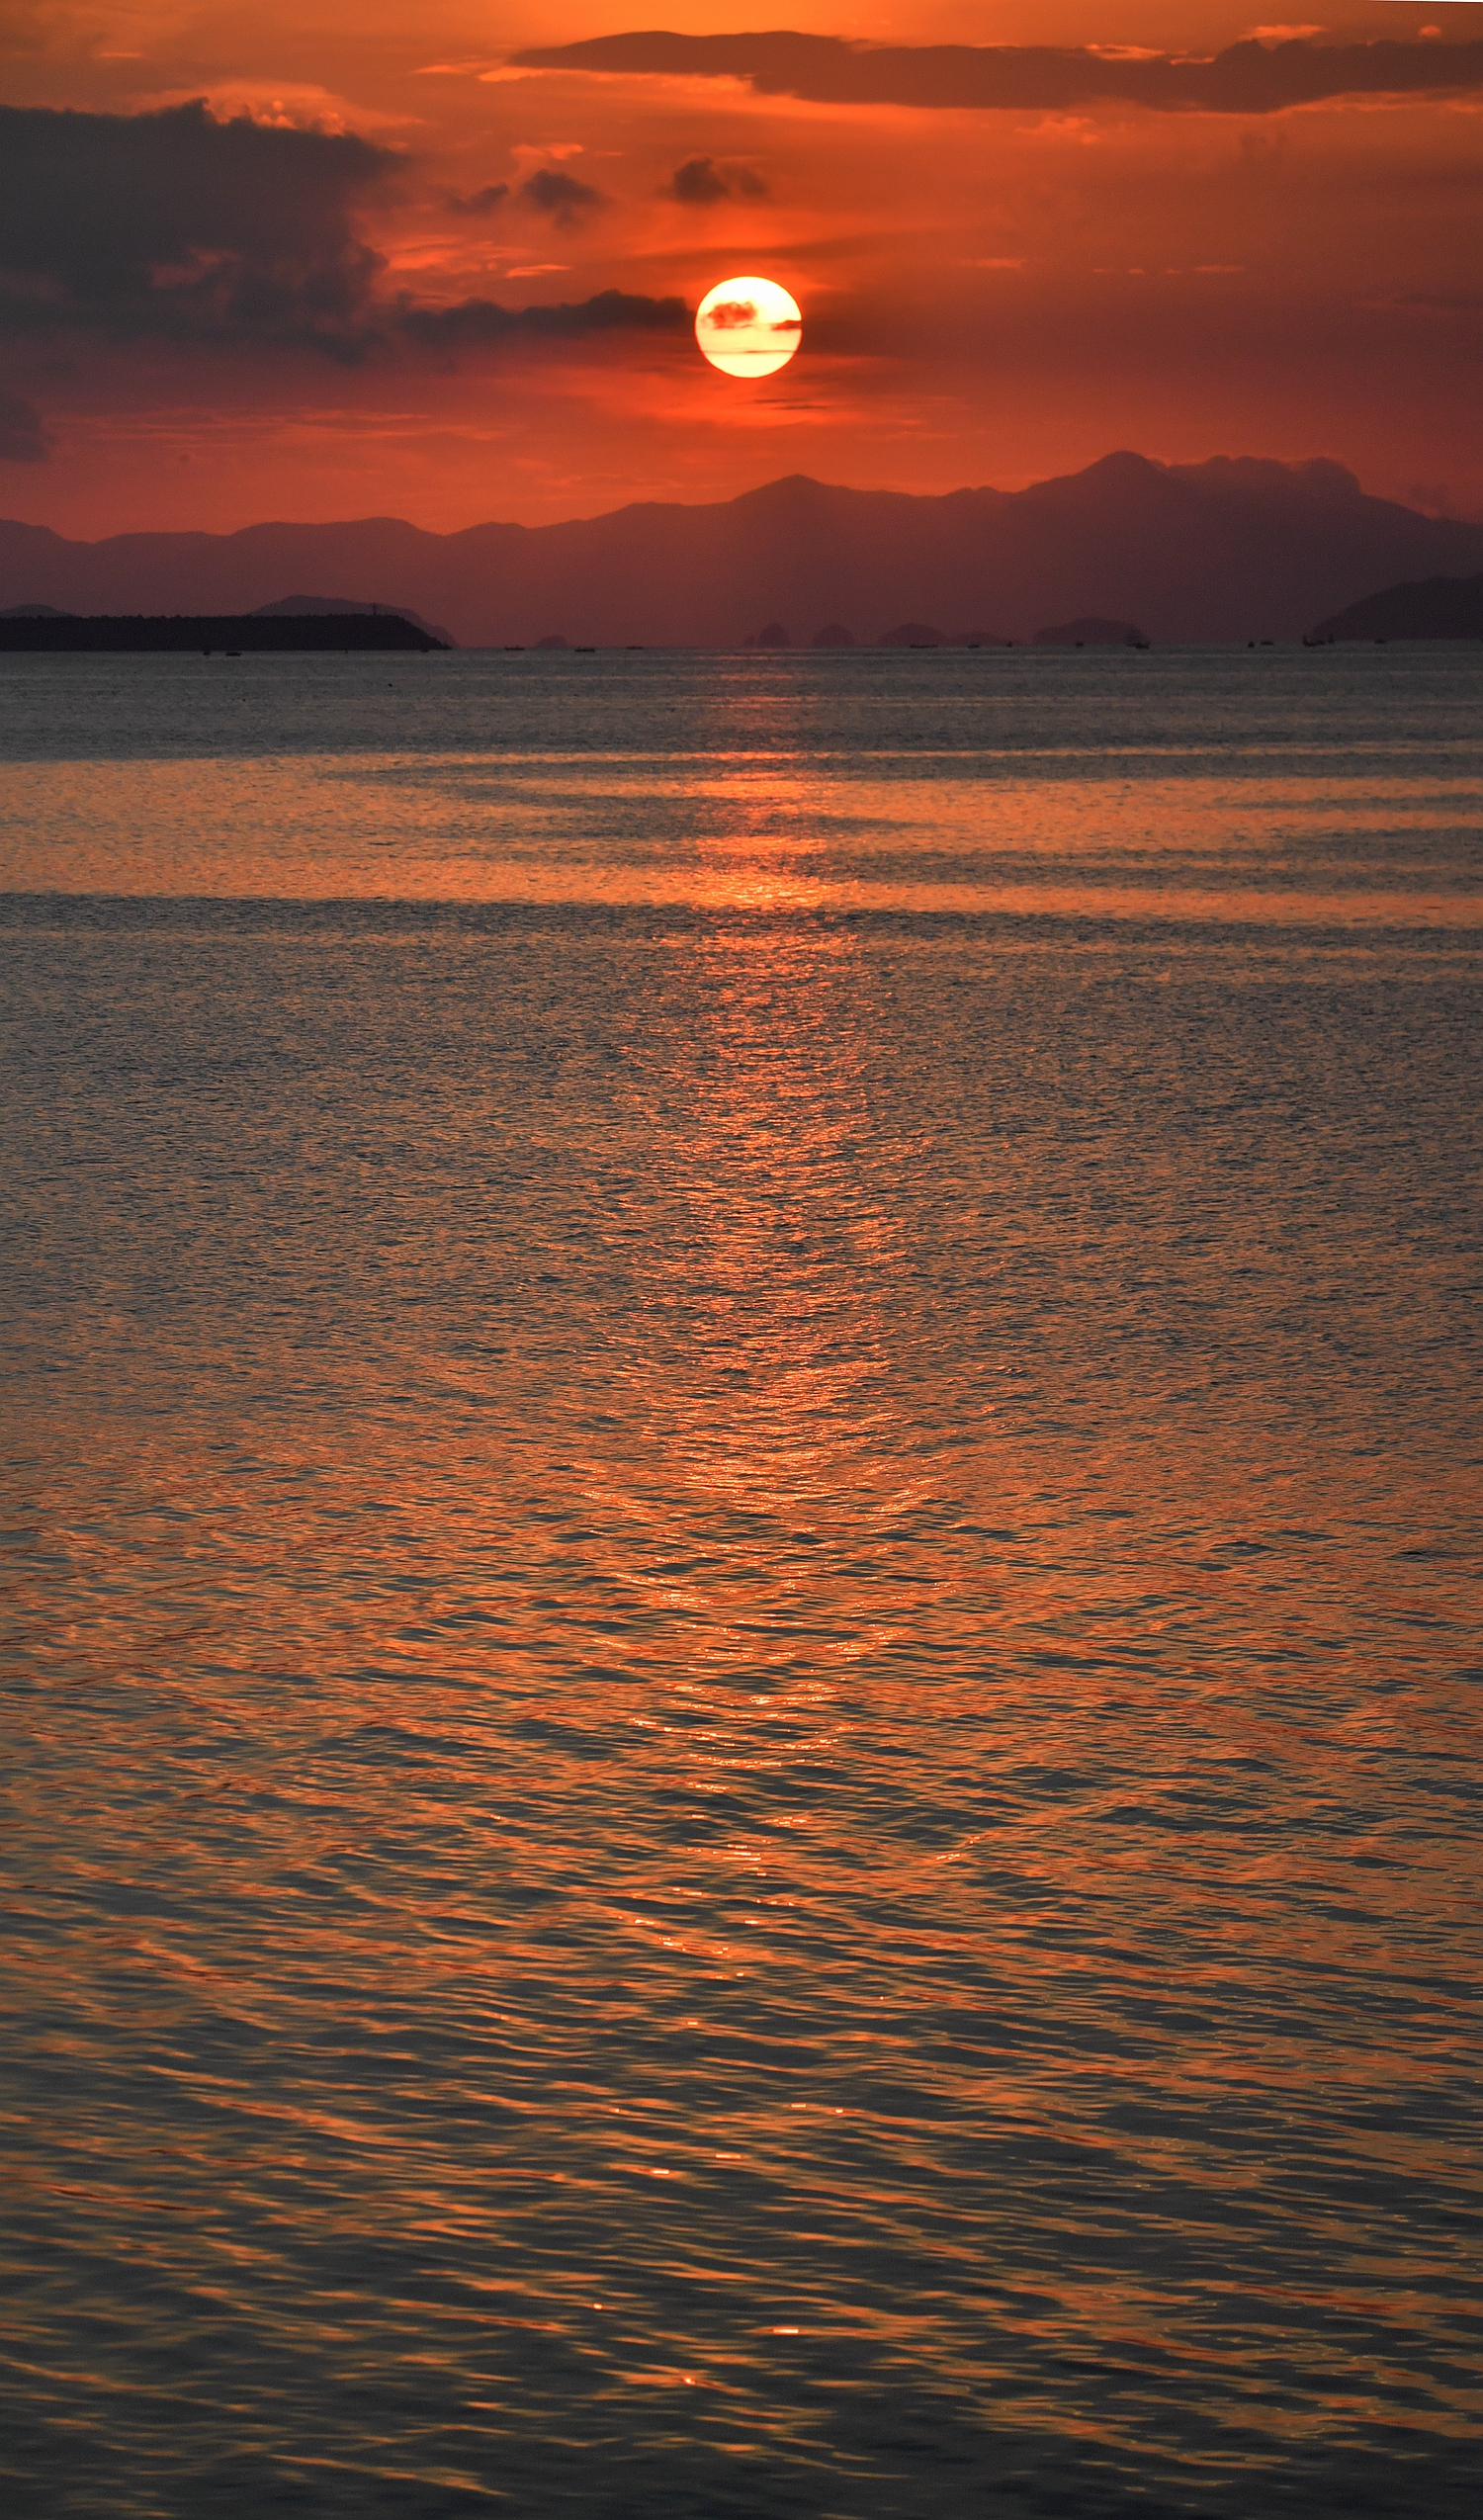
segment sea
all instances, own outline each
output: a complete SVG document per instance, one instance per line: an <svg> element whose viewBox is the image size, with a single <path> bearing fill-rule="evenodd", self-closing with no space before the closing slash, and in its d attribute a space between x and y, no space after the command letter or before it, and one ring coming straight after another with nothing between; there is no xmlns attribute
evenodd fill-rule
<svg viewBox="0 0 1483 2520"><path fill-rule="evenodd" d="M1483 2506L1479 1294L1483 648L7 657L0 675L4 1405L2 2507L13 2520L1460 2520Z"/></svg>

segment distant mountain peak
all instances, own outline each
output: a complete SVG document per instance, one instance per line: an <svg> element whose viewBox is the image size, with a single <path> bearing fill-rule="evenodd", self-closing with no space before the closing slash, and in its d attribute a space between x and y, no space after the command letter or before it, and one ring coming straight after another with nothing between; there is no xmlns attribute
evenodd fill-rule
<svg viewBox="0 0 1483 2520"><path fill-rule="evenodd" d="M1136 479L1140 480L1167 474L1170 469L1167 465L1131 450L1116 450L1097 460L1077 475L1062 478L1108 482Z"/></svg>

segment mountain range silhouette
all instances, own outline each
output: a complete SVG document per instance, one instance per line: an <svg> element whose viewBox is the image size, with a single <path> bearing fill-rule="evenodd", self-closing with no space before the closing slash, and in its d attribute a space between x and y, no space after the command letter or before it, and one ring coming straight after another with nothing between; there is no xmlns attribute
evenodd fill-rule
<svg viewBox="0 0 1483 2520"><path fill-rule="evenodd" d="M47 603L75 613L243 613L282 599L285 586L333 586L336 601L396 608L441 625L463 646L534 645L544 637L603 645L733 646L772 624L806 644L819 623L872 645L895 625L992 622L997 637L1030 640L1044 624L1096 618L1138 626L1156 642L1289 639L1397 581L1483 571L1483 524L1430 516L1366 493L1339 463L1221 458L1183 467L1119 452L1078 473L1010 492L978 487L932 496L832 486L796 475L713 505L639 503L596 517L534 527L489 522L441 536L389 517L328 524L262 523L231 534L138 533L79 544L37 525L0 522L0 605Z"/></svg>

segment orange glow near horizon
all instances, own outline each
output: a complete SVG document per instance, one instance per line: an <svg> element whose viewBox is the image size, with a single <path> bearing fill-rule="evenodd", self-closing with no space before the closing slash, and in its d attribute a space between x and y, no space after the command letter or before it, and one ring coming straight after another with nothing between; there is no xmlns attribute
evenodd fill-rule
<svg viewBox="0 0 1483 2520"><path fill-rule="evenodd" d="M404 10L328 0L311 25L269 0L248 29L143 1L105 38L84 0L23 0L3 96L13 108L135 118L204 102L209 123L363 152L310 170L299 226L275 241L271 178L228 233L205 219L200 172L175 180L156 149L149 231L118 310L89 260L88 229L119 223L74 168L55 217L55 270L31 242L0 426L0 512L75 535L389 513L445 533L488 517L540 523L648 498L708 501L793 471L856 485L938 492L976 482L1013 488L1125 446L1178 463L1217 454L1335 455L1371 489L1438 513L1483 514L1474 246L1483 200L1483 89L1336 96L1270 111L1158 111L1111 96L1058 110L814 101L742 80L519 67L520 49L620 34L636 21L612 7L521 5L502 13L497 42L473 0L434 0L410 27ZM871 20L872 45L1040 43L1125 54L1216 54L1259 24L1224 6L939 3ZM809 311L808 357L731 394L695 360L690 326L716 272L763 270ZM1329 43L1469 37L1476 12L1352 0ZM747 14L715 5L668 13L679 34L724 33ZM780 15L797 34L838 38L831 14L810 4ZM73 310L39 332L37 306Z"/></svg>

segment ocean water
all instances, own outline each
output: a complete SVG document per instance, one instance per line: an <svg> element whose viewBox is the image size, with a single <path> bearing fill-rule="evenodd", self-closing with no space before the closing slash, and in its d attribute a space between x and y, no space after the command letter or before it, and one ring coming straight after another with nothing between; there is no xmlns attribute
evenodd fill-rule
<svg viewBox="0 0 1483 2520"><path fill-rule="evenodd" d="M0 682L4 1011L4 1990L0 2047L7 2513L194 2520L279 2514L679 2520L1472 2514L1480 2487L1479 1213L1483 651L7 659Z"/></svg>

